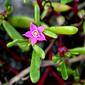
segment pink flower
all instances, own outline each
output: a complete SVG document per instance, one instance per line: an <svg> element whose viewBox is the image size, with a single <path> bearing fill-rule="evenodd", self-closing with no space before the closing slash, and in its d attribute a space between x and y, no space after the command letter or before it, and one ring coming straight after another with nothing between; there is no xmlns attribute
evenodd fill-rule
<svg viewBox="0 0 85 85"><path fill-rule="evenodd" d="M32 45L33 45L38 41L42 41L46 40L44 34L42 32L44 31L45 27L44 26L36 27L36 25L32 24L30 26L30 31L28 31L23 35L25 36L31 40Z"/></svg>

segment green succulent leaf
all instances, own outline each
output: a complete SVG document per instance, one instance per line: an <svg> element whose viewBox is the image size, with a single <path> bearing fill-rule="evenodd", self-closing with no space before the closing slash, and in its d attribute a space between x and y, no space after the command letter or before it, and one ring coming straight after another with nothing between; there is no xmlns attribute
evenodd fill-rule
<svg viewBox="0 0 85 85"><path fill-rule="evenodd" d="M75 48L68 50L73 54L77 53L78 54L85 54L85 47L79 47Z"/></svg>
<svg viewBox="0 0 85 85"><path fill-rule="evenodd" d="M56 63L60 60L60 56L59 55L55 55L52 57L52 61L55 63Z"/></svg>
<svg viewBox="0 0 85 85"><path fill-rule="evenodd" d="M27 40L23 39L16 39L12 41L7 44L7 47L11 47L17 44L17 43L21 43L24 48L24 44L25 45L27 46L27 44L29 48L30 44Z"/></svg>
<svg viewBox="0 0 85 85"><path fill-rule="evenodd" d="M9 36L13 39L25 39L18 33L20 32L16 31L14 27L6 21L3 21L3 24L4 28L7 32Z"/></svg>
<svg viewBox="0 0 85 85"><path fill-rule="evenodd" d="M34 2L34 14L35 22L39 27L40 23L40 9L37 3L38 2Z"/></svg>
<svg viewBox="0 0 85 85"><path fill-rule="evenodd" d="M83 22L83 32L85 35L85 19Z"/></svg>
<svg viewBox="0 0 85 85"><path fill-rule="evenodd" d="M55 12L63 12L67 11L71 9L71 7L67 5L55 2L52 2L52 7L53 7ZM63 1L64 1L65 0L63 0Z"/></svg>
<svg viewBox="0 0 85 85"><path fill-rule="evenodd" d="M78 28L73 26L51 26L53 27L48 27L43 31L48 30L56 34L58 34L71 35L76 34L78 32Z"/></svg>
<svg viewBox="0 0 85 85"><path fill-rule="evenodd" d="M40 67L41 61L39 56L35 50L33 50L31 62L30 71L30 77L33 83L39 82L38 81L40 78Z"/></svg>
<svg viewBox="0 0 85 85"><path fill-rule="evenodd" d="M44 33L46 35L49 37L53 38L57 38L58 36L54 33L48 30L45 30Z"/></svg>
<svg viewBox="0 0 85 85"><path fill-rule="evenodd" d="M20 28L28 28L33 21L34 23L34 19L31 18L26 16L12 16L8 19L9 23L10 23L14 26Z"/></svg>
<svg viewBox="0 0 85 85"><path fill-rule="evenodd" d="M42 60L43 59L45 58L45 53L42 48L41 49L38 45L34 45L33 48L34 50Z"/></svg>
<svg viewBox="0 0 85 85"><path fill-rule="evenodd" d="M17 31L16 30L13 26L6 21L2 21L4 22L2 23L5 30L12 39L15 40L15 41L12 42L15 43L16 40L16 39L20 39L26 41L22 43L17 43L18 45L22 50L23 51L28 51L29 48L28 45L30 43L26 42L27 41L23 38L25 37L22 37L20 33Z"/></svg>
<svg viewBox="0 0 85 85"><path fill-rule="evenodd" d="M72 2L74 0L61 0L61 3L64 4Z"/></svg>
<svg viewBox="0 0 85 85"><path fill-rule="evenodd" d="M42 2L43 9L44 7L42 14L41 15L41 19L44 19L47 15L50 5L49 3L45 3L45 1ZM44 4L45 4L45 5L44 6Z"/></svg>
<svg viewBox="0 0 85 85"><path fill-rule="evenodd" d="M61 63L60 67L61 69L61 74L63 79L66 80L68 79L68 71L64 62L64 59Z"/></svg>
<svg viewBox="0 0 85 85"><path fill-rule="evenodd" d="M45 53L39 46L35 45L33 47L32 60L31 60L30 73L30 77L33 83L35 83L39 80L40 76L40 68L39 70L41 63L41 59L44 59L45 57Z"/></svg>
<svg viewBox="0 0 85 85"><path fill-rule="evenodd" d="M56 55L55 54L52 58L52 61L55 63L59 63L61 60L59 54ZM55 68L57 69L57 71L61 72L61 67L59 66Z"/></svg>
<svg viewBox="0 0 85 85"><path fill-rule="evenodd" d="M64 60L62 60L58 54L54 56L53 55L52 61L55 63L59 63L59 66L55 69L58 69L56 70L60 72L63 79L66 80L68 77L68 71L64 62Z"/></svg>

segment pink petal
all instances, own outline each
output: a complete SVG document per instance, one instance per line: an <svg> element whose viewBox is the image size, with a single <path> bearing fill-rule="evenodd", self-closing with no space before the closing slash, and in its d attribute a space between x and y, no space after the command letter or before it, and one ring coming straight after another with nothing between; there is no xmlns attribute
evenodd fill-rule
<svg viewBox="0 0 85 85"><path fill-rule="evenodd" d="M28 31L24 34L22 34L26 37L31 38L32 36L31 32L29 31Z"/></svg>
<svg viewBox="0 0 85 85"><path fill-rule="evenodd" d="M37 38L37 40L42 41L46 40L45 36L44 36L41 32L40 37Z"/></svg>
<svg viewBox="0 0 85 85"><path fill-rule="evenodd" d="M34 45L37 41L37 39L36 38L32 38L31 41L32 45Z"/></svg>
<svg viewBox="0 0 85 85"><path fill-rule="evenodd" d="M38 31L41 32L43 32L45 28L45 26L43 25L39 27L38 26Z"/></svg>
<svg viewBox="0 0 85 85"><path fill-rule="evenodd" d="M30 25L30 31L33 32L31 31L37 30L36 24L35 26L32 22Z"/></svg>

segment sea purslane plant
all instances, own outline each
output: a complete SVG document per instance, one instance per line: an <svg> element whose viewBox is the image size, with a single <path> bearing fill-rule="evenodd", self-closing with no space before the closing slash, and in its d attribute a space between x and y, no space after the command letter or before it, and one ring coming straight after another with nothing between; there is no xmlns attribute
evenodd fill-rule
<svg viewBox="0 0 85 85"><path fill-rule="evenodd" d="M13 15L13 11L14 11L10 2L10 0L5 0L4 6L5 6L4 10L1 14L0 12L0 27L4 29L0 29L2 31L4 31L5 30L7 34L6 35L10 37L9 39L14 41L7 42L7 48L12 47L12 48L16 45L21 53L22 54L28 53L28 54L32 56L33 57L28 57L30 60L30 67L28 68L28 72L24 75L19 78L21 79L22 79L21 77L23 77L29 73L30 78L33 83L35 83L39 82L39 85L43 85L42 81L44 82L45 77L47 77L48 73L53 75L57 80L60 84L58 85L64 85L66 82L63 81L65 80L69 81L70 75L72 75L75 82L72 83L75 85L77 85L81 83L80 80L79 68L77 67L74 69L71 68L71 63L76 61L75 57L83 55L85 54L85 49L83 45L82 47L78 46L72 47L72 44L70 48L64 45L66 44L64 43L68 42L67 45L71 42L65 41L63 40L64 36L73 37L71 36L79 34L81 30L79 29L81 26L83 21L83 32L82 36L85 32L85 10L81 11L78 6L79 0L60 0L60 4L59 2L52 2L48 0L42 0L44 1L38 0L32 0L32 2L31 2L34 8L34 18L28 17L29 16L17 15ZM20 79L18 78L19 79L11 79L9 83L11 85ZM44 67L45 67L46 65L46 72L41 72L40 66L41 68ZM23 2L26 6L30 1L24 0ZM53 16L54 17L57 19L55 21L54 18L52 23L50 23L50 18L51 20ZM81 20L80 22L77 22L77 17L78 18L82 19ZM72 21L70 18L74 17L76 20ZM57 21L58 22L54 25L51 24L55 22ZM40 74L44 75L41 78ZM74 60L69 60L72 58ZM56 69L58 71L55 71L55 67ZM71 4L73 5L71 7L70 3ZM75 22L77 23L72 23ZM58 24L61 23L63 24ZM83 83L84 84L85 80ZM69 5L67 5L68 3ZM67 18L67 22L66 20ZM79 58L80 60L80 57Z"/></svg>

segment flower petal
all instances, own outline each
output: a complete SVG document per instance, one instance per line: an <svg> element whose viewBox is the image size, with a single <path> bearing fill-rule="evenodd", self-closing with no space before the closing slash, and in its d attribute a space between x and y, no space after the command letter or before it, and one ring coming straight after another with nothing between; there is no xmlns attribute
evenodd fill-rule
<svg viewBox="0 0 85 85"><path fill-rule="evenodd" d="M26 37L31 38L32 36L31 32L29 31L28 31L24 34L22 34Z"/></svg>
<svg viewBox="0 0 85 85"><path fill-rule="evenodd" d="M37 30L36 24L35 26L32 22L30 25L30 31L33 32L31 31Z"/></svg>
<svg viewBox="0 0 85 85"><path fill-rule="evenodd" d="M37 41L37 39L35 38L31 38L31 44L34 45Z"/></svg>
<svg viewBox="0 0 85 85"><path fill-rule="evenodd" d="M43 25L39 27L38 26L38 31L41 32L43 32L45 28L45 26Z"/></svg>
<svg viewBox="0 0 85 85"><path fill-rule="evenodd" d="M37 40L42 41L46 40L45 36L41 33L40 32L40 37L37 38Z"/></svg>

